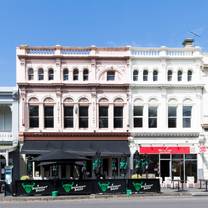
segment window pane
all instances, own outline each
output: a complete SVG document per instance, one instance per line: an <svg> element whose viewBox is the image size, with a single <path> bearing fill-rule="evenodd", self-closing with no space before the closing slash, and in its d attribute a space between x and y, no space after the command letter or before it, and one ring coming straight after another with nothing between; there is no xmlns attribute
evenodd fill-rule
<svg viewBox="0 0 208 208"><path fill-rule="evenodd" d="M99 106L99 128L108 128L108 106Z"/></svg>
<svg viewBox="0 0 208 208"><path fill-rule="evenodd" d="M149 107L148 112L149 120L148 118L149 122L148 120L149 128L157 128L157 107Z"/></svg>
<svg viewBox="0 0 208 208"><path fill-rule="evenodd" d="M186 154L185 157L185 159L191 159L196 160L197 159L197 155L195 154Z"/></svg>
<svg viewBox="0 0 208 208"><path fill-rule="evenodd" d="M192 106L183 106L183 116L191 116L191 114Z"/></svg>
<svg viewBox="0 0 208 208"><path fill-rule="evenodd" d="M48 80L53 80L54 78L54 73L53 69L49 69L48 74Z"/></svg>
<svg viewBox="0 0 208 208"><path fill-rule="evenodd" d="M79 128L88 128L88 106L79 106Z"/></svg>
<svg viewBox="0 0 208 208"><path fill-rule="evenodd" d="M134 116L143 116L143 106L134 106Z"/></svg>
<svg viewBox="0 0 208 208"><path fill-rule="evenodd" d="M134 127L143 127L143 118L134 118Z"/></svg>
<svg viewBox="0 0 208 208"><path fill-rule="evenodd" d="M74 81L78 80L78 78L79 74L78 69L74 69L73 74L73 80L76 80Z"/></svg>
<svg viewBox="0 0 208 208"><path fill-rule="evenodd" d="M69 77L68 76L68 69L64 69L63 76L64 82L66 79L67 81Z"/></svg>
<svg viewBox="0 0 208 208"><path fill-rule="evenodd" d="M115 107L114 108L114 116L123 116L123 107L117 106Z"/></svg>
<svg viewBox="0 0 208 208"><path fill-rule="evenodd" d="M86 68L83 72L83 79L84 81L88 80L88 75L89 73L87 69Z"/></svg>
<svg viewBox="0 0 208 208"><path fill-rule="evenodd" d="M123 126L123 107L121 106L114 106L114 128L122 128Z"/></svg>
<svg viewBox="0 0 208 208"><path fill-rule="evenodd" d="M190 128L191 126L191 119L189 118L184 118L183 121L183 128Z"/></svg>
<svg viewBox="0 0 208 208"><path fill-rule="evenodd" d="M138 81L138 71L136 70L134 70L133 75L133 81Z"/></svg>
<svg viewBox="0 0 208 208"><path fill-rule="evenodd" d="M149 107L149 117L157 117L157 107Z"/></svg>
<svg viewBox="0 0 208 208"><path fill-rule="evenodd" d="M73 106L64 106L64 128L73 128Z"/></svg>
<svg viewBox="0 0 208 208"><path fill-rule="evenodd" d="M115 72L113 71L108 71L107 74L107 81L111 81L115 80Z"/></svg>
<svg viewBox="0 0 208 208"><path fill-rule="evenodd" d="M80 106L79 109L79 115L82 116L88 116L88 106Z"/></svg>
<svg viewBox="0 0 208 208"><path fill-rule="evenodd" d="M157 118L149 118L149 128L157 128Z"/></svg>
<svg viewBox="0 0 208 208"><path fill-rule="evenodd" d="M158 79L158 71L153 71L153 81L157 81Z"/></svg>
<svg viewBox="0 0 208 208"><path fill-rule="evenodd" d="M53 110L53 106L44 106L44 127L47 128L53 128L54 126L54 118L53 113L54 115Z"/></svg>
<svg viewBox="0 0 208 208"><path fill-rule="evenodd" d="M176 118L169 118L168 121L168 128L176 128Z"/></svg>
<svg viewBox="0 0 208 208"><path fill-rule="evenodd" d="M148 72L149 71L145 70L143 72L143 81L148 81Z"/></svg>
<svg viewBox="0 0 208 208"><path fill-rule="evenodd" d="M170 70L168 70L168 81L171 81L172 79L172 71Z"/></svg>
<svg viewBox="0 0 208 208"><path fill-rule="evenodd" d="M38 72L38 80L44 80L44 73L43 69L39 69Z"/></svg>
<svg viewBox="0 0 208 208"><path fill-rule="evenodd" d="M171 106L171 108L169 105L168 110L168 116L171 117L176 117L176 107L172 106L174 107Z"/></svg>
<svg viewBox="0 0 208 208"><path fill-rule="evenodd" d="M38 128L39 126L39 106L29 106L29 127L32 128Z"/></svg>

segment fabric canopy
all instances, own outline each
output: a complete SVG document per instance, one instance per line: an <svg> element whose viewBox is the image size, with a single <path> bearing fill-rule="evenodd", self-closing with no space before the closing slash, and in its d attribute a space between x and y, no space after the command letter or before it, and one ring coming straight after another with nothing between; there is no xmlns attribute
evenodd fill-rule
<svg viewBox="0 0 208 208"><path fill-rule="evenodd" d="M90 140L69 141L63 140L55 141L53 140L49 141L43 140L45 141L31 141L27 140L29 141L25 141L21 151L22 154L35 154L39 155L44 153L49 152L52 150L60 150L66 152L74 153L85 156L95 156L97 152L98 153L100 153L102 157L103 156L129 156L130 154L129 146L128 145L128 141L110 140L109 141L103 140L98 141L98 140Z"/></svg>

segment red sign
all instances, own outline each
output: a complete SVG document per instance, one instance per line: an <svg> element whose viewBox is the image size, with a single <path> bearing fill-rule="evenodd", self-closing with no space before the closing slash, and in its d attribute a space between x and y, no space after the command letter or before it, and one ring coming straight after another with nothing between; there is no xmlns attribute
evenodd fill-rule
<svg viewBox="0 0 208 208"><path fill-rule="evenodd" d="M208 150L208 148L206 146L202 145L199 147L199 153L206 153Z"/></svg>
<svg viewBox="0 0 208 208"><path fill-rule="evenodd" d="M190 147L184 146L156 146L158 147L153 146L149 146L147 147L140 147L139 149L139 153L142 154L190 154Z"/></svg>

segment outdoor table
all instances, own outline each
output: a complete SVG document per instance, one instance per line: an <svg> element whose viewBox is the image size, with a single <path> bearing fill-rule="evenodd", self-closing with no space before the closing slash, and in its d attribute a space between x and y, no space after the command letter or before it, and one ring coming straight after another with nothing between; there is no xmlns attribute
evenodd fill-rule
<svg viewBox="0 0 208 208"><path fill-rule="evenodd" d="M208 179L199 179L200 183L200 189L202 189L202 182L205 182L205 191L208 191Z"/></svg>
<svg viewBox="0 0 208 208"><path fill-rule="evenodd" d="M178 184L178 191L185 191L184 188L184 180L182 180L174 179L173 181L172 179L173 185L173 190L174 188L174 183L177 182ZM181 184L181 190L180 187L180 182Z"/></svg>

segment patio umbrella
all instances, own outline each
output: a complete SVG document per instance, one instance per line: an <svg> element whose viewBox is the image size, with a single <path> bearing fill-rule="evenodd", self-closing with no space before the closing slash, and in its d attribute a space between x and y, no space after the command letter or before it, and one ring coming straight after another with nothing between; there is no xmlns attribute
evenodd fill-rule
<svg viewBox="0 0 208 208"><path fill-rule="evenodd" d="M53 151L46 153L44 153L37 157L32 160L35 161L39 162L46 161L65 161L63 160L68 161L76 161L89 160L86 157L79 155L75 153L67 152L60 150L53 150Z"/></svg>

